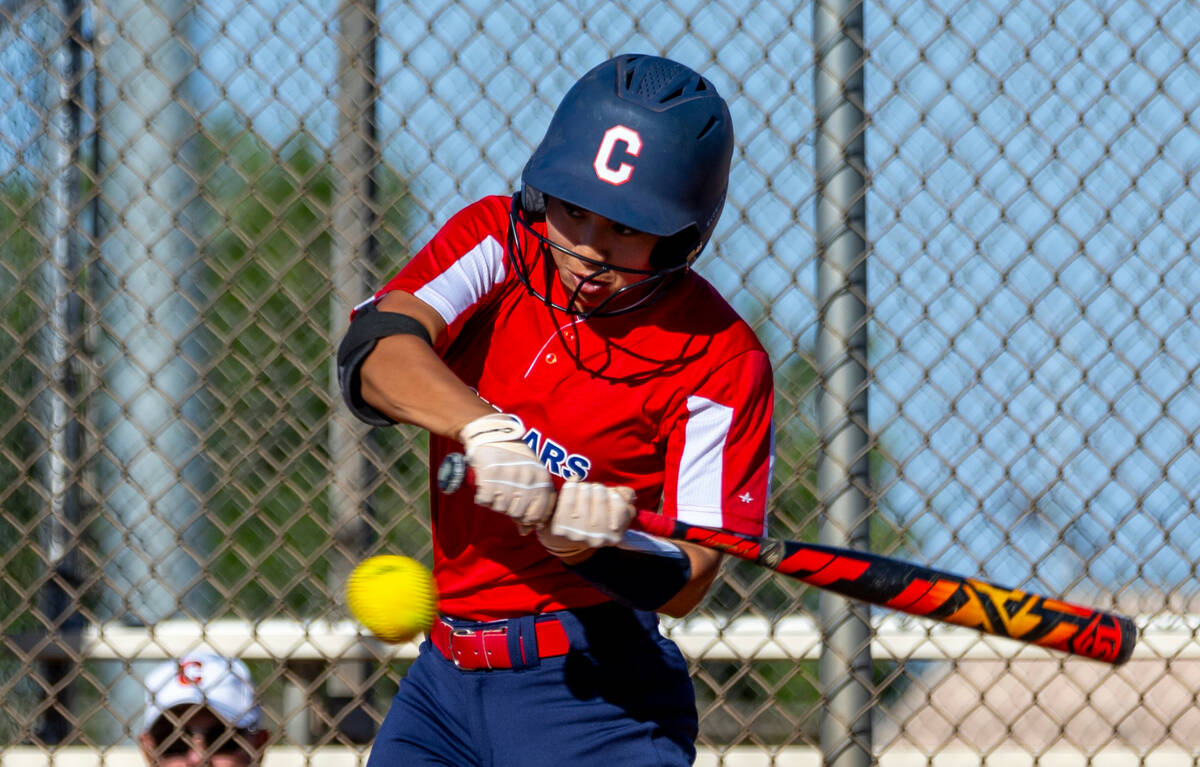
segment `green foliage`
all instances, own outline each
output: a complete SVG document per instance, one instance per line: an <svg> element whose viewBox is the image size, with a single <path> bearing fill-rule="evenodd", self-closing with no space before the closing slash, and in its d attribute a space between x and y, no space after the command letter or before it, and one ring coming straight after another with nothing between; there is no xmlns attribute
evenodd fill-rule
<svg viewBox="0 0 1200 767"><path fill-rule="evenodd" d="M44 453L45 439L28 416L45 381L37 360L38 331L45 320L39 295L43 251L36 234L38 208L30 187L13 179L0 184L0 376L0 541L35 541L45 504L36 475L36 459ZM42 567L33 546L0 546L0 631L10 632L37 628L38 620L28 611Z"/></svg>
<svg viewBox="0 0 1200 767"><path fill-rule="evenodd" d="M336 393L332 362L337 342L330 330L334 310L332 274L334 173L324 152L301 136L274 151L254 134L227 130L195 137L188 149L204 192L189 213L203 246L190 280L205 321L195 340L203 348L206 409L212 424L203 447L214 478L206 512L213 525L201 533L201 549L213 551L207 574L207 614L262 618L281 615L321 617L333 607L340 584L334 583L331 568L334 533L329 491L334 477L327 442L329 419L342 405ZM393 233L406 231L406 188L397 174L385 167L377 171L380 223L395 258L398 244ZM411 446L402 440L381 457L393 461Z"/></svg>
<svg viewBox="0 0 1200 767"><path fill-rule="evenodd" d="M38 295L43 250L36 236L38 207L30 187L13 178L0 182L0 539L9 543L0 547L0 633L7 635L34 630L41 626L34 605L44 567L34 545L45 504L36 478L36 458L44 452L45 440L27 415L44 380L36 362L37 332L43 320ZM0 708L0 742L13 742L20 725L9 716L15 710L29 710L37 702L37 689L17 657L6 652L0 653L0 699L9 705Z"/></svg>

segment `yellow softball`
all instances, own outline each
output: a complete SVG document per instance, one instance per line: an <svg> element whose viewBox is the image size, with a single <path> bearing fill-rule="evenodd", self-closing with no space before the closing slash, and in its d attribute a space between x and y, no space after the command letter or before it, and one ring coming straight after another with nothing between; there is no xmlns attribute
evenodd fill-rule
<svg viewBox="0 0 1200 767"><path fill-rule="evenodd" d="M401 643L411 639L431 626L436 613L437 593L431 573L420 563L406 556L394 555L380 555L366 559L352 571L346 586L347 605L357 620L379 639L388 643Z"/></svg>

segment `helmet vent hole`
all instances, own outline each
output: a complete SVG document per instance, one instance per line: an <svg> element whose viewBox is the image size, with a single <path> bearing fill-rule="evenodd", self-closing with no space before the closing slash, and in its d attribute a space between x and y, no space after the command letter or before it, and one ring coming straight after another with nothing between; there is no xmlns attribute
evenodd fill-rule
<svg viewBox="0 0 1200 767"><path fill-rule="evenodd" d="M719 122L715 116L710 118L697 136L698 139L702 139L714 129Z"/></svg>
<svg viewBox="0 0 1200 767"><path fill-rule="evenodd" d="M632 69L631 78L627 80L626 88L631 90L639 97L649 102L666 103L680 95L686 86L686 82L681 82L688 72L683 67L673 62L661 61L641 62Z"/></svg>
<svg viewBox="0 0 1200 767"><path fill-rule="evenodd" d="M659 98L659 103L667 104L683 95L683 88L678 88L671 91Z"/></svg>

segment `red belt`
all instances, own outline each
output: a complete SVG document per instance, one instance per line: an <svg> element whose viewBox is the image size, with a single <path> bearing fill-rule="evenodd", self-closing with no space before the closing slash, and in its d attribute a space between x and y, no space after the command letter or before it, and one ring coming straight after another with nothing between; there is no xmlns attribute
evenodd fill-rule
<svg viewBox="0 0 1200 767"><path fill-rule="evenodd" d="M518 642L519 657L513 658L509 648L509 623L503 621L492 624L483 624L475 628L457 628L440 619L430 628L429 637L433 645L459 668L464 670L507 669L528 664L533 648L526 646L523 636ZM543 620L535 622L537 657L541 658L564 655L569 652L570 646L565 629L557 619Z"/></svg>

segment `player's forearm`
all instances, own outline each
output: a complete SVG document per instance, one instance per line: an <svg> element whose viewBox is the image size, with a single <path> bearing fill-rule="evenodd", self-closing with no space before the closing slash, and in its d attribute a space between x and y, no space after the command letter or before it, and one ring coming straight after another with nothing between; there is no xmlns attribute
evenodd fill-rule
<svg viewBox="0 0 1200 767"><path fill-rule="evenodd" d="M719 571L722 554L687 542L674 541L691 560L691 576L683 588L657 611L675 618L682 618L697 607L709 590Z"/></svg>
<svg viewBox="0 0 1200 767"><path fill-rule="evenodd" d="M496 411L455 375L426 341L408 333L381 338L363 363L360 372L360 394L364 401L394 421L416 425L442 436L458 439L461 428L471 420ZM380 311L397 313L414 318L424 326L431 339L438 339L446 330L446 323L433 308L413 295L403 291L391 291L381 298L377 306Z"/></svg>
<svg viewBox="0 0 1200 767"><path fill-rule="evenodd" d="M395 421L417 425L442 436L458 439L461 428L470 421L495 411L447 367L428 344L413 336L401 335L381 339L361 367L361 396L364 401Z"/></svg>

